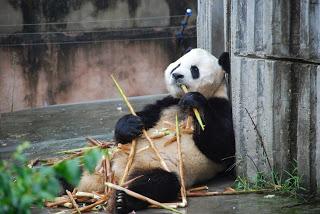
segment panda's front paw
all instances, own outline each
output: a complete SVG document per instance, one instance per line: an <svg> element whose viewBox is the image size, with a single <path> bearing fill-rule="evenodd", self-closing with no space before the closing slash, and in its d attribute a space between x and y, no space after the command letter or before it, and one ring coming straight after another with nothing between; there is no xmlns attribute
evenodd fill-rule
<svg viewBox="0 0 320 214"><path fill-rule="evenodd" d="M201 93L197 92L188 92L181 98L179 102L179 106L183 108L184 109L189 109L196 108L200 110L206 107L207 103L207 100Z"/></svg>
<svg viewBox="0 0 320 214"><path fill-rule="evenodd" d="M128 143L142 134L142 130L144 126L142 121L140 117L132 115L126 115L121 118L118 121L115 128L115 137L116 141L123 144Z"/></svg>
<svg viewBox="0 0 320 214"><path fill-rule="evenodd" d="M126 193L122 191L117 190L116 192L115 205L115 213L118 214L127 214L129 212L126 205L127 205L126 197Z"/></svg>

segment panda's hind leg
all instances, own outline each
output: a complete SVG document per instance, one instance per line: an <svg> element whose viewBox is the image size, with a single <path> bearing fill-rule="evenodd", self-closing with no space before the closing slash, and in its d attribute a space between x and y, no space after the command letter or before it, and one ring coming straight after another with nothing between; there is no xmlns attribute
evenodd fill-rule
<svg viewBox="0 0 320 214"><path fill-rule="evenodd" d="M160 202L168 202L176 200L180 189L180 184L177 176L175 173L169 172L159 168L148 170L140 170L130 175L130 179L134 178L138 176L142 176L135 180L129 185L128 189ZM115 201L115 213L120 214L128 213L134 210L140 210L148 207L148 203L137 199L132 197L128 195L122 191L117 191Z"/></svg>

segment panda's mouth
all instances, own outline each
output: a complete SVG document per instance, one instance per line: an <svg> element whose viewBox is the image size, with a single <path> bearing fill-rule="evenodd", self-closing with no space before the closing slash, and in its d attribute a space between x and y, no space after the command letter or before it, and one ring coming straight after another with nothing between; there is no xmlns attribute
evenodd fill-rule
<svg viewBox="0 0 320 214"><path fill-rule="evenodd" d="M185 86L188 90L189 88L189 86L185 83L182 81L176 81L176 82L175 86L180 90L182 90L182 86Z"/></svg>

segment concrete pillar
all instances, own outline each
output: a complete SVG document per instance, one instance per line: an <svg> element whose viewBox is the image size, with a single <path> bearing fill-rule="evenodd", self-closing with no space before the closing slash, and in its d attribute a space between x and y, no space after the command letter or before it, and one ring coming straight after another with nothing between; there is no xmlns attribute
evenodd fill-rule
<svg viewBox="0 0 320 214"><path fill-rule="evenodd" d="M223 10L224 6L224 2L219 0L220 1L214 0L198 0L198 4L197 27L197 47L206 49L215 56L218 58L224 49L224 14Z"/></svg>
<svg viewBox="0 0 320 214"><path fill-rule="evenodd" d="M260 134L272 167L279 174L285 176L284 170L289 170L297 166L298 174L302 177L303 185L313 191L320 190L320 72L320 0L291 1L265 0L232 0L231 13L231 75L233 111L237 156L239 164L237 168L238 174L253 178L258 171L270 171L266 157L263 153L259 134ZM254 125L249 117L253 117ZM258 131L254 130L256 125Z"/></svg>

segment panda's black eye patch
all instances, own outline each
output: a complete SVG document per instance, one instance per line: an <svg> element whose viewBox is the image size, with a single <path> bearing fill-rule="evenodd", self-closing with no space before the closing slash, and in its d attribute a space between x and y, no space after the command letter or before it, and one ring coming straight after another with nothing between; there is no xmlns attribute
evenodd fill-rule
<svg viewBox="0 0 320 214"><path fill-rule="evenodd" d="M172 72L177 69L181 64L178 64L170 73L170 74L174 73Z"/></svg>
<svg viewBox="0 0 320 214"><path fill-rule="evenodd" d="M192 67L191 65L190 71L191 69L192 78L195 79L199 78L200 72L199 74L199 70L197 66L193 65Z"/></svg>

